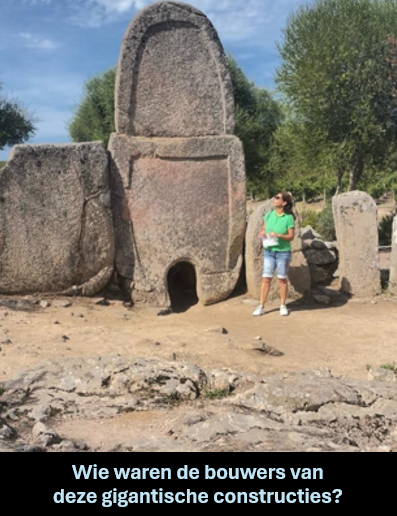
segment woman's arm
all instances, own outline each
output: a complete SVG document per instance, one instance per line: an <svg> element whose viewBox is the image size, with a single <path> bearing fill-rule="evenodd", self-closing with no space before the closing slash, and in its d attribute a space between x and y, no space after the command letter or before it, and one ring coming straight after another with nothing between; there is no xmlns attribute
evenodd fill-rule
<svg viewBox="0 0 397 516"><path fill-rule="evenodd" d="M290 228L288 231L288 233L283 235L275 233L271 233L270 236L273 237L278 238L284 241L291 242L294 238L295 234L295 230L294 228Z"/></svg>

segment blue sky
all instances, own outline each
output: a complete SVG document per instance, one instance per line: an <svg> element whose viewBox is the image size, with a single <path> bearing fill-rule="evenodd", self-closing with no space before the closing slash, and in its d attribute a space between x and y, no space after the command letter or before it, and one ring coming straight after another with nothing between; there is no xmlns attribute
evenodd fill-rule
<svg viewBox="0 0 397 516"><path fill-rule="evenodd" d="M39 118L37 135L30 141L38 143L60 143L69 141L67 124L82 96L84 83L89 78L101 73L117 63L122 37L131 18L142 8L155 2L148 0L1 0L0 37L0 81L7 96L18 99ZM274 89L274 72L278 64L276 41L279 41L288 15L300 5L305 4L310 0L191 0L191 4L202 10L212 21L219 33L226 51L232 54L252 81L269 89ZM10 149L4 149L0 154L0 160L6 160Z"/></svg>

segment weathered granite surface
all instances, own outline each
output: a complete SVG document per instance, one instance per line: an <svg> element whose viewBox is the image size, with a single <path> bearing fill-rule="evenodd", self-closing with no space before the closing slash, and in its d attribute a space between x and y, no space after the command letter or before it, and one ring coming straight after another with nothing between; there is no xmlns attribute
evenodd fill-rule
<svg viewBox="0 0 397 516"><path fill-rule="evenodd" d="M319 370L262 377L225 370L205 370L188 363L141 359L127 360L121 357L94 357L65 359L47 362L1 385L2 393L0 407L0 451L65 451L82 450L103 451L113 449L120 451L382 451L397 451L397 382L378 376L375 381L361 381L333 377L329 370ZM75 428L96 429L94 433L103 432L102 446L93 446L90 439L91 431L84 431L88 439L71 441L63 431L73 423ZM112 423L112 440L105 438L107 421ZM119 420L119 434L115 431Z"/></svg>
<svg viewBox="0 0 397 516"><path fill-rule="evenodd" d="M204 138L153 139L137 138L121 135L112 135L109 146L112 158L111 167L111 179L116 237L116 271L132 285L132 296L135 301L143 301L164 306L169 304L167 280L167 274L172 265L179 262L189 262L195 267L197 278L197 293L201 303L208 304L227 298L233 290L238 280L242 261L241 255L245 228L245 209L246 195L244 162L242 146L239 140L232 136Z"/></svg>
<svg viewBox="0 0 397 516"><path fill-rule="evenodd" d="M200 136L233 134L234 126L234 107L233 90L225 55L216 31L209 20L199 11L190 5L174 2L160 2L141 11L133 20L127 30L122 44L116 82L116 131L125 135L153 137Z"/></svg>
<svg viewBox="0 0 397 516"><path fill-rule="evenodd" d="M21 294L40 292L62 292L92 295L105 287L113 272L114 256L114 237L108 181L108 158L103 145L98 142L86 144L54 145L15 145L9 161L0 173L0 293Z"/></svg>
<svg viewBox="0 0 397 516"><path fill-rule="evenodd" d="M112 202L116 236L116 269L124 287L130 289L133 301L162 306L170 306L168 271L179 263L189 263L194 267L197 279L197 296L203 304L215 303L228 297L237 284L242 263L246 202L245 168L242 144L232 135L234 127L234 104L232 84L224 51L214 28L204 14L189 5L172 2L161 2L145 9L135 17L128 29L122 45L116 81L116 133L110 138Z"/></svg>
<svg viewBox="0 0 397 516"><path fill-rule="evenodd" d="M375 201L367 194L363 192L355 191L333 197L333 210L339 255L339 268L340 286L343 291L357 297L371 297L381 293L381 287L379 257L378 247L379 243L377 221L377 210Z"/></svg>

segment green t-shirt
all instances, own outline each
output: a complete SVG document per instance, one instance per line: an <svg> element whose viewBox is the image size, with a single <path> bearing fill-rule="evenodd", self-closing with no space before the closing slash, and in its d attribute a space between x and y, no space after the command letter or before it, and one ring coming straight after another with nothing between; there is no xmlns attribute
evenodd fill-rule
<svg viewBox="0 0 397 516"><path fill-rule="evenodd" d="M272 209L272 211L265 214L264 219L266 226L266 233L268 234L272 232L279 234L284 235L288 234L288 230L295 227L294 219L292 215L284 213L278 216L276 211ZM278 238L278 245L267 248L272 251L291 251L291 242L288 242Z"/></svg>

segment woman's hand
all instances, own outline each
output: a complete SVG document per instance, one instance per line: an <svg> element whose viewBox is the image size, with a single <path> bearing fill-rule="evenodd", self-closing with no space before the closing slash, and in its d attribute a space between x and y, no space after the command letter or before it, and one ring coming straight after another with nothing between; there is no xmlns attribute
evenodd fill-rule
<svg viewBox="0 0 397 516"><path fill-rule="evenodd" d="M266 236L266 234L264 230L261 230L258 234L259 238L265 238Z"/></svg>
<svg viewBox="0 0 397 516"><path fill-rule="evenodd" d="M269 236L272 238L278 238L278 237L277 233L273 232L271 232Z"/></svg>

